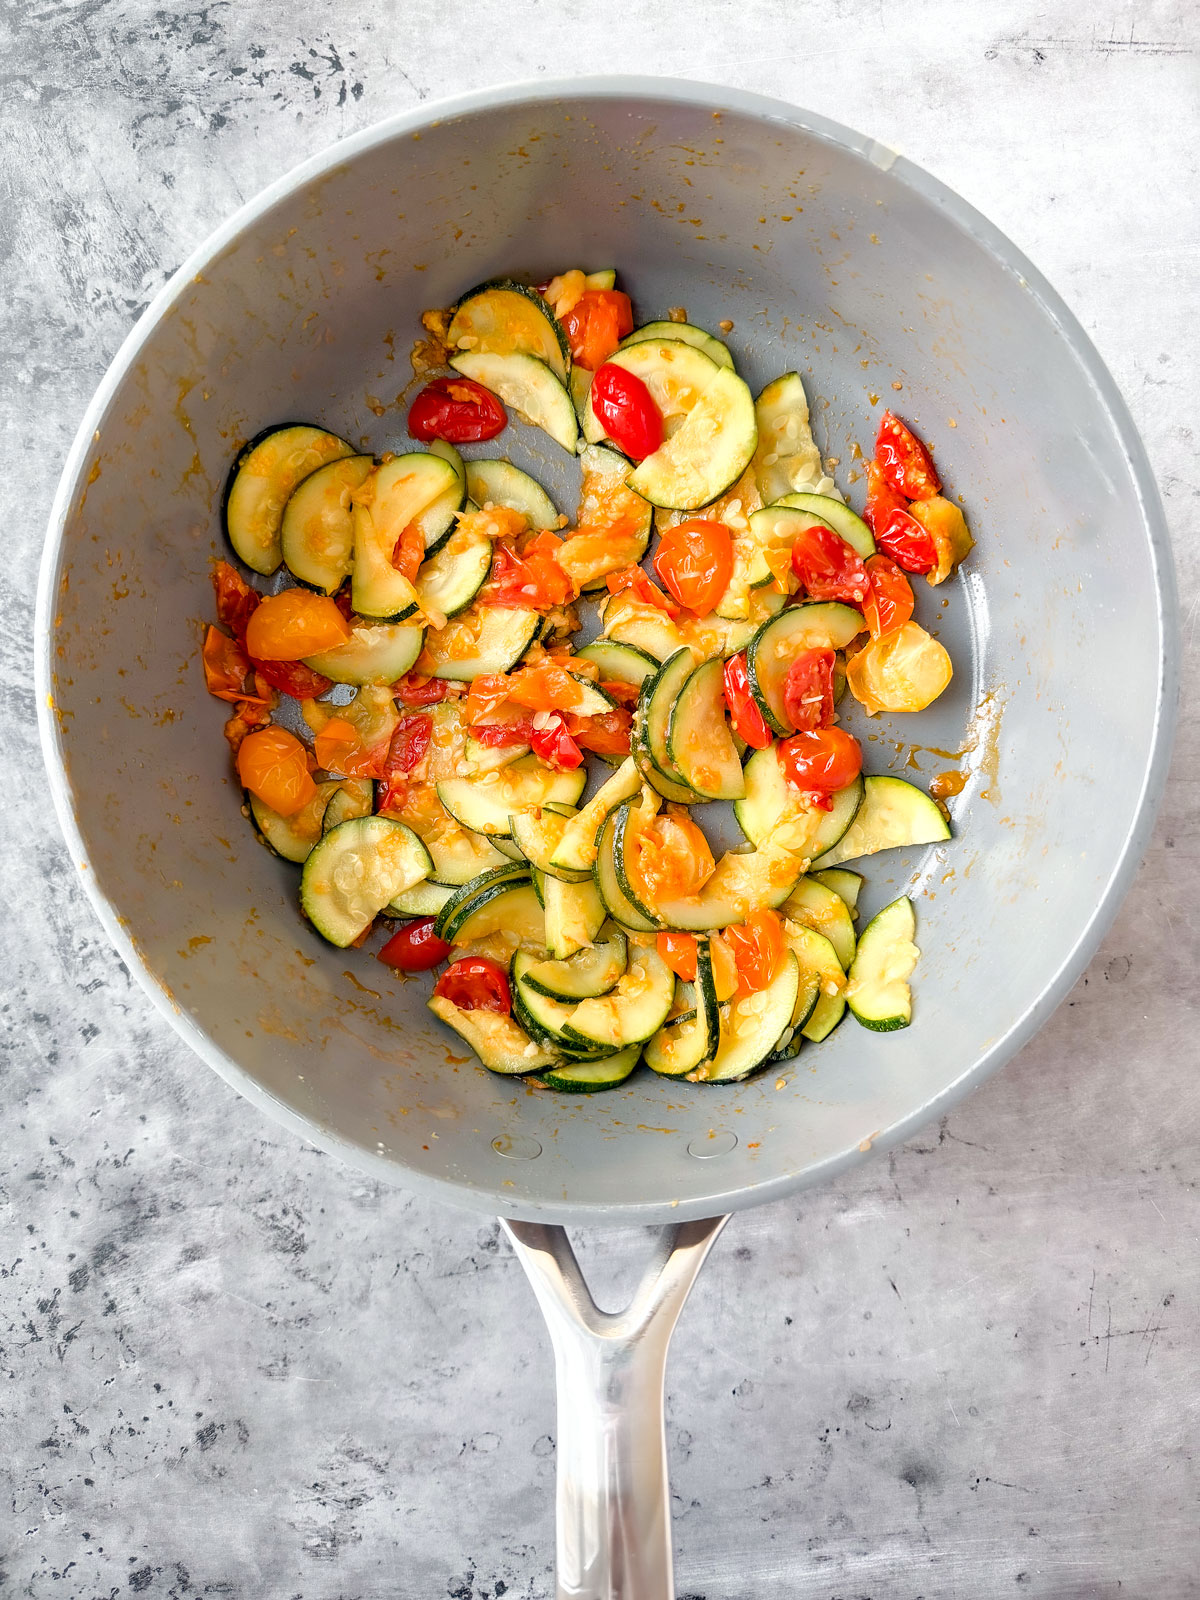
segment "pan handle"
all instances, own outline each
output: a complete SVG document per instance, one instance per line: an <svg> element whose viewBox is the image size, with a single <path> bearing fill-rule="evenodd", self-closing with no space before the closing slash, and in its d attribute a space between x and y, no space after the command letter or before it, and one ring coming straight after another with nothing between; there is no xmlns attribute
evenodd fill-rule
<svg viewBox="0 0 1200 1600"><path fill-rule="evenodd" d="M545 1317L555 1355L557 1390L557 1600L675 1600L664 1420L664 1379L669 1342L677 1320L703 1262L728 1218L723 1216L674 1225L661 1233L656 1253L626 1311L606 1314L595 1306L565 1231L561 1226L504 1220L504 1225Z"/></svg>

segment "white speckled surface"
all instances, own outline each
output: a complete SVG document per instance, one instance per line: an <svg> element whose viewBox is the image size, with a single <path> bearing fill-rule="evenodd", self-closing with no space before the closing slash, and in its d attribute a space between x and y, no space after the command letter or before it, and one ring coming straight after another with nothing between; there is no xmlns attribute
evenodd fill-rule
<svg viewBox="0 0 1200 1600"><path fill-rule="evenodd" d="M735 1219L702 1277L675 1340L670 1405L680 1597L757 1598L1184 1595L1200 1592L1195 1372L1200 1351L1197 1171L1200 819L1196 617L1200 612L1194 413L1198 383L1200 29L1186 0L1116 8L931 3L908 15L849 0L831 6L660 2L653 22L615 25L611 8L343 2L328 26L276 1L157 10L143 0L50 3L6 16L4 295L0 299L8 537L0 663L11 772L0 852L9 910L2 998L5 1134L0 1150L0 1596L124 1595L487 1600L552 1594L553 1407L547 1347L528 1291L493 1222L378 1188L271 1128L183 1050L103 942L52 823L35 739L28 635L41 530L61 461L89 395L127 328L174 265L239 202L306 154L419 98L519 77L622 66L728 81L799 101L901 148L986 211L1045 271L1078 313L1125 390L1158 472L1176 541L1185 619L1184 706L1172 780L1150 855L1089 975L1035 1043L940 1127L828 1189ZM603 1282L637 1236L585 1238L580 1252Z"/></svg>

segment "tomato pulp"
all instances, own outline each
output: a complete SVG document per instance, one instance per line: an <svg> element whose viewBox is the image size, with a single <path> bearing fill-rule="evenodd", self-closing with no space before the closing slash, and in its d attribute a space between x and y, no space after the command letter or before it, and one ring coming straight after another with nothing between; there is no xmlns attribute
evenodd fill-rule
<svg viewBox="0 0 1200 1600"><path fill-rule="evenodd" d="M506 973L500 965L487 957L472 956L462 958L452 963L435 985L434 994L449 1001L461 1010L483 1010L508 1015L511 1011L511 994Z"/></svg>

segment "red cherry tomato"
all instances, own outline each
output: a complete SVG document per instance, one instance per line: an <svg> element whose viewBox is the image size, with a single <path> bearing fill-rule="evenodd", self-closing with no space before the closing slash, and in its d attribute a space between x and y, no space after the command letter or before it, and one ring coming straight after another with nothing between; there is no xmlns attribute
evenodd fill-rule
<svg viewBox="0 0 1200 1600"><path fill-rule="evenodd" d="M704 615L711 611L728 586L733 566L732 539L729 528L721 522L698 518L687 520L663 531L654 560L655 570L671 594L680 604L698 615Z"/></svg>
<svg viewBox="0 0 1200 1600"><path fill-rule="evenodd" d="M815 522L798 533L793 543L791 561L793 571L810 598L819 601L835 600L859 605L866 594L867 582L863 562L854 549L832 529L823 524Z"/></svg>
<svg viewBox="0 0 1200 1600"><path fill-rule="evenodd" d="M866 464L867 486L867 496L863 514L864 519L876 534L894 510L906 510L908 501L891 487L879 462L870 461Z"/></svg>
<svg viewBox="0 0 1200 1600"><path fill-rule="evenodd" d="M418 395L409 411L408 430L412 438L427 442L438 438L454 444L485 441L495 437L506 427L507 415L500 400L480 384L462 377L435 379Z"/></svg>
<svg viewBox="0 0 1200 1600"><path fill-rule="evenodd" d="M506 721L474 724L469 727L470 735L479 743L489 748L502 748L518 745L529 745L533 731L533 717L522 717Z"/></svg>
<svg viewBox="0 0 1200 1600"><path fill-rule="evenodd" d="M872 637L879 638L896 630L912 618L914 599L912 588L901 569L887 555L877 554L867 560L868 591L863 609Z"/></svg>
<svg viewBox="0 0 1200 1600"><path fill-rule="evenodd" d="M299 700L313 699L327 692L332 686L332 681L297 661L262 661L256 658L251 658L256 677L261 682L266 682L272 687Z"/></svg>
<svg viewBox="0 0 1200 1600"><path fill-rule="evenodd" d="M893 510L882 526L875 529L876 541L880 548L908 573L927 574L937 565L937 551L933 538L917 519L906 510Z"/></svg>
<svg viewBox="0 0 1200 1600"><path fill-rule="evenodd" d="M399 930L379 951L377 958L386 965L408 972L426 971L446 960L453 948L434 933L436 918L428 917L411 921Z"/></svg>
<svg viewBox="0 0 1200 1600"><path fill-rule="evenodd" d="M452 691L452 685L449 680L425 677L415 673L409 673L392 685L392 691L397 700L408 706L422 706L438 703L447 697Z"/></svg>
<svg viewBox="0 0 1200 1600"><path fill-rule="evenodd" d="M474 956L459 959L451 964L435 985L433 994L447 999L460 1010L482 1010L505 1014L511 1013L511 995L506 973L496 962L486 957Z"/></svg>
<svg viewBox="0 0 1200 1600"><path fill-rule="evenodd" d="M595 371L610 357L623 338L633 331L632 309L628 295L616 290L587 290L561 320L569 341L574 364L586 370Z"/></svg>
<svg viewBox="0 0 1200 1600"><path fill-rule="evenodd" d="M749 746L758 749L764 748L771 743L772 735L763 715L756 705L750 690L744 652L740 652L726 661L723 673L723 692L734 729Z"/></svg>
<svg viewBox="0 0 1200 1600"><path fill-rule="evenodd" d="M858 741L844 730L836 727L800 732L779 743L778 752L786 780L796 789L818 796L828 796L852 782L862 770L862 752Z"/></svg>
<svg viewBox="0 0 1200 1600"><path fill-rule="evenodd" d="M528 607L541 610L570 603L575 595L574 585L555 557L562 541L549 531L538 534L519 553L510 545L499 541L494 547L492 566L487 584L480 597L480 602L512 607Z"/></svg>
<svg viewBox="0 0 1200 1600"><path fill-rule="evenodd" d="M249 620L262 598L226 561L218 561L213 569L212 576L218 621L240 641L244 640Z"/></svg>
<svg viewBox="0 0 1200 1600"><path fill-rule="evenodd" d="M635 461L641 461L659 448L663 440L662 418L645 384L638 377L610 361L597 370L590 390L592 408L605 431L616 447Z"/></svg>
<svg viewBox="0 0 1200 1600"><path fill-rule="evenodd" d="M550 722L543 726L533 726L529 740L532 751L545 763L561 770L572 770L582 765L584 758L581 749L569 732L561 715L554 713Z"/></svg>
<svg viewBox="0 0 1200 1600"><path fill-rule="evenodd" d="M802 651L792 663L784 680L783 695L785 710L795 730L799 732L828 727L833 722L835 713L833 681L836 655L832 649Z"/></svg>
<svg viewBox="0 0 1200 1600"><path fill-rule="evenodd" d="M751 913L744 924L728 926L723 931L724 940L732 951L738 975L739 993L756 992L768 987L788 951L781 919L774 911L765 908Z"/></svg>
<svg viewBox="0 0 1200 1600"><path fill-rule="evenodd" d="M926 498L939 492L941 483L927 448L905 424L889 410L882 417L875 448L875 459L891 487L908 500Z"/></svg>

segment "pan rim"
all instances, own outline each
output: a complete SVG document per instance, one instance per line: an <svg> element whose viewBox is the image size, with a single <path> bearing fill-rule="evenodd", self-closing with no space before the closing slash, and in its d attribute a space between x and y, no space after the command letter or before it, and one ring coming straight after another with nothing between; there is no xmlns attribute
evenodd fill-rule
<svg viewBox="0 0 1200 1600"><path fill-rule="evenodd" d="M41 745L55 811L87 895L112 945L162 1015L204 1063L271 1119L360 1171L455 1205L526 1220L629 1225L674 1222L765 1204L830 1179L866 1158L870 1150L891 1148L943 1114L1018 1052L1056 1011L1110 928L1149 841L1166 781L1177 714L1180 674L1180 632L1174 564L1164 509L1148 456L1122 395L1090 338L1055 290L1009 238L951 189L909 159L836 122L768 96L694 80L636 75L599 75L507 83L433 101L382 120L311 157L260 191L208 235L161 288L116 352L79 425L54 496L40 565L34 628L35 688ZM425 1173L370 1150L284 1103L256 1080L177 1007L88 866L84 838L77 819L53 699L53 621L69 513L77 498L87 454L116 393L146 343L199 273L276 205L365 152L454 116L565 99L601 101L633 98L737 113L804 132L833 147L867 160L943 211L1033 298L1041 314L1057 329L1097 396L1130 473L1149 543L1161 646L1150 750L1139 794L1126 833L1088 922L1034 999L997 1040L948 1086L870 1142L869 1149L851 1148L759 1182L721 1186L686 1201L536 1203L505 1195L499 1174L493 1184Z"/></svg>

